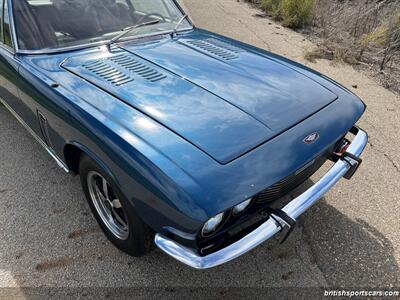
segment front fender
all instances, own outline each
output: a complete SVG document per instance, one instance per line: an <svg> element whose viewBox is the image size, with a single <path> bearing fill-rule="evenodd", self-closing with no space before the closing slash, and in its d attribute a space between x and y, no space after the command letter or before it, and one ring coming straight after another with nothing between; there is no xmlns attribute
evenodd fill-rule
<svg viewBox="0 0 400 300"><path fill-rule="evenodd" d="M112 116L106 116L102 112L81 99L75 99L70 111L70 121L75 133L69 136L74 137L67 143L75 146L95 160L110 176L138 212L144 222L157 232L163 232L167 228L172 227L183 232L195 234L207 218L206 214L185 191L185 186L190 186L191 190L199 188L194 180L174 163L135 134L129 129L116 122ZM123 112L132 118L135 113L131 108L124 108ZM122 103L115 103L116 107Z"/></svg>
<svg viewBox="0 0 400 300"><path fill-rule="evenodd" d="M172 227L187 233L195 233L207 218L206 212L188 195L187 190L199 195L201 190L197 182L171 158L174 153L185 159L200 162L204 155L170 131L133 108L78 77L60 68L60 65L65 58L64 54L52 56L27 56L23 58L23 69L22 76L27 80L26 98L46 115L49 122L49 129L55 152L60 157L64 157L65 146L71 144L79 148L97 162L113 179L123 193L135 207L146 224L159 233L166 227Z"/></svg>

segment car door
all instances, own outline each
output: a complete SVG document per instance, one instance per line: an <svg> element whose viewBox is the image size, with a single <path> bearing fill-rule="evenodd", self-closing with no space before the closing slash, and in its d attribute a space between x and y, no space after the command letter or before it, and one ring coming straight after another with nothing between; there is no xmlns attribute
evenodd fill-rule
<svg viewBox="0 0 400 300"><path fill-rule="evenodd" d="M37 136L41 136L41 130L39 125L37 112L35 108L30 106L25 102L21 100L20 93L20 89L23 81L19 73L20 64L21 62L15 52L15 48L13 36L13 28L10 20L11 10L9 5L11 0L0 0L1 14L1 27L0 34L1 38L0 43L0 97L12 111L23 123L27 127L33 131Z"/></svg>
<svg viewBox="0 0 400 300"><path fill-rule="evenodd" d="M17 59L15 59L14 49L12 40L11 35L9 17L8 13L4 14L4 7L8 12L8 6L6 0L0 0L1 10L0 19L1 23L0 38L0 96L2 100L16 112L21 110L17 87L19 74L18 73L19 63Z"/></svg>

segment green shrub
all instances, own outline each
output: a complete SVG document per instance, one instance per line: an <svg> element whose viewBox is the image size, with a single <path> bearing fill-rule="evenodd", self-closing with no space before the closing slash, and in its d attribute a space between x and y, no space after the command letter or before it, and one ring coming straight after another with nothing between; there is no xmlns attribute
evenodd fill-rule
<svg viewBox="0 0 400 300"><path fill-rule="evenodd" d="M275 20L281 20L280 11L280 5L282 0L262 0L260 4L260 8L264 10L270 14Z"/></svg>
<svg viewBox="0 0 400 300"><path fill-rule="evenodd" d="M265 10L266 11L270 11L268 12L274 13L278 10L281 0L262 0L260 4L261 9Z"/></svg>
<svg viewBox="0 0 400 300"><path fill-rule="evenodd" d="M315 0L261 0L260 7L266 11L270 12L275 19L282 21L284 26L295 28L299 28L303 27L311 22L314 16L315 6Z"/></svg>
<svg viewBox="0 0 400 300"><path fill-rule="evenodd" d="M382 25L377 28L372 32L368 34L361 39L361 43L367 43L379 45L384 46L391 42L392 42L393 38L396 38L396 34L400 31L400 12L397 12Z"/></svg>
<svg viewBox="0 0 400 300"><path fill-rule="evenodd" d="M400 12L395 12L392 17L391 17L384 23L362 39L360 43L363 46L374 45L379 46L383 48L381 52L383 56L381 61L380 68L381 72L385 68L388 63L392 61L396 56L400 58Z"/></svg>
<svg viewBox="0 0 400 300"><path fill-rule="evenodd" d="M300 28L306 25L310 24L314 16L315 0L282 0L280 4L280 13L283 21L283 25L288 27L295 28Z"/></svg>

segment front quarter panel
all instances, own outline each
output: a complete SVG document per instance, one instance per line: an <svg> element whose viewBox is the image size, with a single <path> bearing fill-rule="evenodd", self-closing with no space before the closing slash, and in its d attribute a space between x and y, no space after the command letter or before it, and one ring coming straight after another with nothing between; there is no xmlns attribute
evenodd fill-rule
<svg viewBox="0 0 400 300"><path fill-rule="evenodd" d="M65 59L61 55L51 57L26 57L22 64L21 73L24 82L21 89L24 101L29 102L30 106L41 111L48 120L52 144L58 156L64 159L64 149L66 145L74 145L97 161L114 179L120 189L129 199L145 222L158 232L163 232L165 224L193 234L208 216L188 195L184 190L197 191L199 187L193 178L168 157L169 152L179 153L188 160L194 159L201 164L201 160L196 160L191 144L184 143L174 134L112 96L75 76L59 68L59 64ZM156 143L158 148L153 147L152 143ZM207 162L211 158L204 158ZM75 91L79 90L79 96Z"/></svg>

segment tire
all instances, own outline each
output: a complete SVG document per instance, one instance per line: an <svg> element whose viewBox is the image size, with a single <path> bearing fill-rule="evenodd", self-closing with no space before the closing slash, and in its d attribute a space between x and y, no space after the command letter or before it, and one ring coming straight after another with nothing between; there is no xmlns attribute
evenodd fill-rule
<svg viewBox="0 0 400 300"><path fill-rule="evenodd" d="M144 255L154 248L154 241L153 243L154 234L151 230L140 218L131 204L118 188L115 183L99 165L86 155L82 155L80 160L79 171L82 186L90 208L99 225L108 239L119 249L132 256L139 257ZM106 194L102 188L104 183L103 179L106 179ZM110 201L104 199L108 193Z"/></svg>

